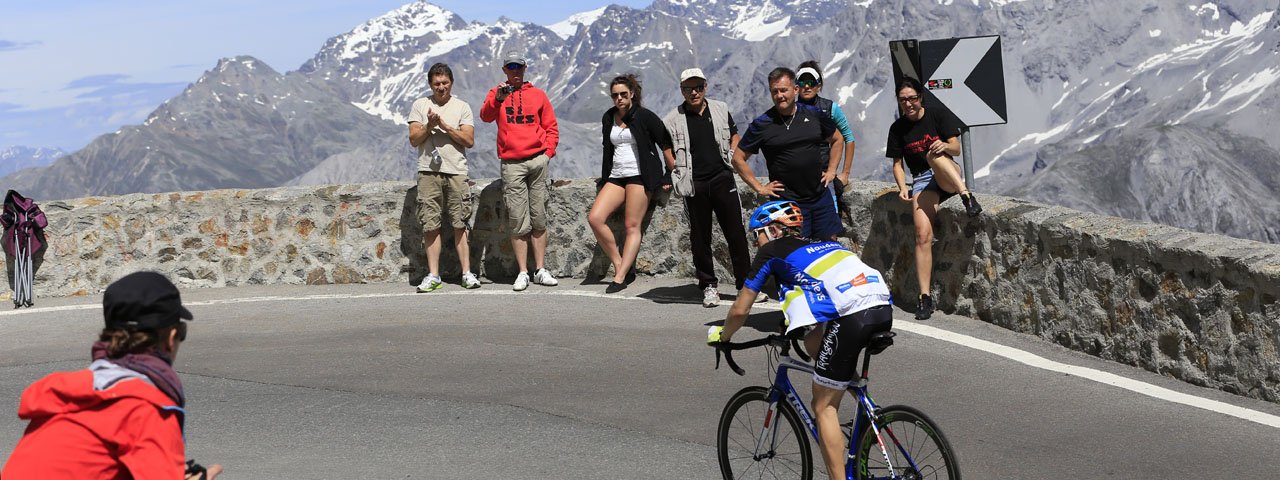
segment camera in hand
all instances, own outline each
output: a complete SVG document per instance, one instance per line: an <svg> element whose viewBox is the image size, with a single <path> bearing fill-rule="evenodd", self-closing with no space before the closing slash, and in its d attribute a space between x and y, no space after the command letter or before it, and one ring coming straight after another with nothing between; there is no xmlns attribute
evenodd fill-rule
<svg viewBox="0 0 1280 480"><path fill-rule="evenodd" d="M511 93L516 90L516 86L512 85L506 85L499 88L500 93L503 95L507 95Z"/></svg>

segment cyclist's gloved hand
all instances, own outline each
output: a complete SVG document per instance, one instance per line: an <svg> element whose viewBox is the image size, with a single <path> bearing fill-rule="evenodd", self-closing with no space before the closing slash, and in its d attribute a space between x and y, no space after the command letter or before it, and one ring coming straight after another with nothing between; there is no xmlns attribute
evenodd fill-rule
<svg viewBox="0 0 1280 480"><path fill-rule="evenodd" d="M722 326L713 326L709 328L707 338L707 345L712 346L724 342L721 337L724 327Z"/></svg>

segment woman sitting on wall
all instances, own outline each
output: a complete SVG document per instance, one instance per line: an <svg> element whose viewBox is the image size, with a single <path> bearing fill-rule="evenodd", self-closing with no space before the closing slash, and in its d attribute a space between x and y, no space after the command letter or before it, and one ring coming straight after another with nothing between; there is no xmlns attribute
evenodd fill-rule
<svg viewBox="0 0 1280 480"><path fill-rule="evenodd" d="M657 115L641 106L641 85L634 73L615 77L610 83L610 93L614 105L602 117L603 157L598 193L588 215L588 220L600 246L612 263L615 272L606 292L614 293L625 288L628 282L628 274L634 265L641 243L641 223L647 211L653 194L660 188L666 190L671 188L670 171L675 165L665 165L659 155L658 147L668 152L672 147L670 135ZM607 224L607 218L620 207L624 208L625 239L620 253L614 234Z"/></svg>

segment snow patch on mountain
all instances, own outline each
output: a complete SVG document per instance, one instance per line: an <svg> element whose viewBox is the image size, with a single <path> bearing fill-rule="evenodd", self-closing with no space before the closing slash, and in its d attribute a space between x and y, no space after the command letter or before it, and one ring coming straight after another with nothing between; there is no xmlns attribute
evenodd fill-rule
<svg viewBox="0 0 1280 480"><path fill-rule="evenodd" d="M1228 44L1237 44L1242 46L1231 53L1237 58L1242 54L1250 54L1262 45L1245 45L1247 41L1264 31L1274 12L1265 12L1256 16L1246 25L1239 22L1233 22L1229 29L1214 31L1204 31L1203 36L1193 42L1175 47L1168 53L1157 54L1132 69L1132 73L1137 74L1172 63L1181 62L1194 62L1199 60L1206 54ZM1251 52L1248 47L1253 47Z"/></svg>
<svg viewBox="0 0 1280 480"><path fill-rule="evenodd" d="M772 2L765 2L762 8L757 9L744 5L734 7L738 16L732 23L731 34L735 37L754 42L762 41L784 32L791 21L791 15L780 16L784 12Z"/></svg>
<svg viewBox="0 0 1280 480"><path fill-rule="evenodd" d="M592 10L575 14L562 21L549 25L548 28L562 38L566 40L575 34L579 26L589 26L595 22L603 14L607 6Z"/></svg>
<svg viewBox="0 0 1280 480"><path fill-rule="evenodd" d="M1206 91L1206 95L1197 106L1172 123L1176 124L1181 123L1193 114L1214 109L1233 99L1252 94L1249 98L1227 114L1232 114L1247 106L1252 105L1257 98L1270 86L1280 79L1280 67L1273 67L1251 74L1248 78L1237 84L1225 86L1223 94L1213 103L1209 104L1213 96L1213 91ZM1206 83L1209 77L1205 77Z"/></svg>

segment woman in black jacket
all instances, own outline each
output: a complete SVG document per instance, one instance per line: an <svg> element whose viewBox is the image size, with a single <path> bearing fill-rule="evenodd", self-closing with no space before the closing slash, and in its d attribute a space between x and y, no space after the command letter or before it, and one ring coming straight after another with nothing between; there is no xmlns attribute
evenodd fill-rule
<svg viewBox="0 0 1280 480"><path fill-rule="evenodd" d="M602 116L603 157L598 193L588 215L589 223L602 249L609 257L614 269L614 277L605 292L612 293L625 289L628 274L637 258L641 240L641 224L649 206L651 197L659 188L666 190L671 188L670 171L675 165L665 165L662 158L675 158L670 155L660 156L659 148L669 152L673 145L670 135L657 115L641 106L641 86L634 73L615 77L610 83L610 92L614 105ZM606 223L609 216L620 207L624 207L625 239L620 253L614 234Z"/></svg>

